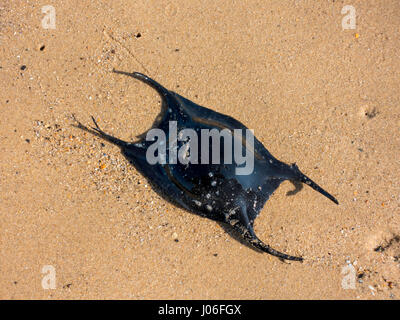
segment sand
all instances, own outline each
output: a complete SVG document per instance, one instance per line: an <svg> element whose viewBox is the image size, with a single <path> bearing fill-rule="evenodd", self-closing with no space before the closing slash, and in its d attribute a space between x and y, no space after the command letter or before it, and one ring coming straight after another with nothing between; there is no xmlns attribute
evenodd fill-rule
<svg viewBox="0 0 400 320"><path fill-rule="evenodd" d="M400 71L399 50L400 2L396 0L350 2L356 10L356 29L342 30L344 1L147 1L70 1L0 1L0 24L0 195L0 299L383 299L400 299L400 135ZM73 114L83 123L90 124L92 114L104 130L120 138L131 141L150 128L161 107L160 98L155 91L139 81L111 73L113 68L129 72L138 71L148 74L170 89L202 105L240 120L252 130L274 156L288 163L296 162L302 171L338 198L339 207L307 186L292 196L293 184L285 181L266 204L255 224L257 235L275 249L304 257L306 261L284 263L272 256L254 251L235 239L223 226L174 206L155 193L144 177L126 161L118 148L74 127ZM56 9L55 29L44 29L42 7L50 4ZM48 280L54 274L55 283Z"/></svg>

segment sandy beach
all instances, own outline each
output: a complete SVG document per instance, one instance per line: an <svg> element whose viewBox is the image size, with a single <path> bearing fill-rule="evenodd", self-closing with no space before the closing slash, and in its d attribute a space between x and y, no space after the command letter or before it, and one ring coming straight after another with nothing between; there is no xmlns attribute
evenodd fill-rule
<svg viewBox="0 0 400 320"><path fill-rule="evenodd" d="M400 4L399 0L263 1L121 1L26 1L0 1L0 281L0 299L400 299ZM75 127L72 113L85 125L91 125L92 114L104 131L124 140L133 141L152 126L161 109L161 99L157 92L142 82L112 72L113 68L128 72L142 72L157 80L167 88L203 106L231 116L245 124L275 157L286 163L296 162L300 170L336 197L340 204L336 205L307 186L293 195L293 185L286 180L268 201L255 222L255 229L260 239L279 251L304 257L304 262L283 262L272 256L253 250L235 238L226 226L193 214L166 201L125 158L117 147ZM346 4L355 8L355 26L343 30L343 8Z"/></svg>

